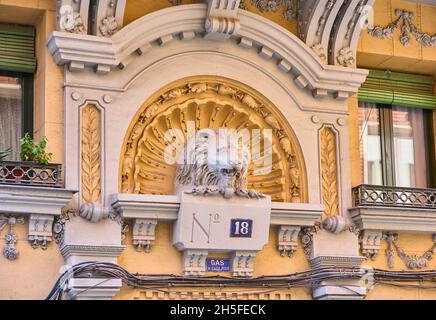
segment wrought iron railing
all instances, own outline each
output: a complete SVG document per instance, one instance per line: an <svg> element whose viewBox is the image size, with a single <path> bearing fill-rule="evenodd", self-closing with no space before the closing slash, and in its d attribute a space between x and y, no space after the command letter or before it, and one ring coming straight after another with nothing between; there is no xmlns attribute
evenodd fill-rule
<svg viewBox="0 0 436 320"><path fill-rule="evenodd" d="M62 174L62 166L59 164L54 164L42 165L32 162L0 161L0 184L22 185L52 187L58 188L62 187L62 182L61 178Z"/></svg>
<svg viewBox="0 0 436 320"><path fill-rule="evenodd" d="M427 208L436 208L436 189L416 188L392 187L387 186L369 185L363 184L353 188L353 200L355 206L372 206L395 207Z"/></svg>

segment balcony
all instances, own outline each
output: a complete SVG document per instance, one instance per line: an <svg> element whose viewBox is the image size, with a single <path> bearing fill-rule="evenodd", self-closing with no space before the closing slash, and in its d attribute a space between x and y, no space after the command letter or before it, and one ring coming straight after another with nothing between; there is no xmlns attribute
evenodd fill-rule
<svg viewBox="0 0 436 320"><path fill-rule="evenodd" d="M42 165L32 162L0 161L0 184L35 186L45 187L62 188L62 166L59 164L54 164Z"/></svg>
<svg viewBox="0 0 436 320"><path fill-rule="evenodd" d="M361 239L361 247L362 251L365 255L373 257L377 255L380 249L380 242L383 238L383 234L390 233L425 233L436 234L436 189L411 188L393 187L369 185L360 185L352 189L354 207L349 210L352 219L360 231Z"/></svg>
<svg viewBox="0 0 436 320"><path fill-rule="evenodd" d="M13 229L15 225L28 222L28 240L33 249L40 248L45 250L53 239L53 227L56 217L60 217L62 208L70 203L74 195L75 191L67 190L63 189L62 180L62 166L58 164L41 165L31 162L26 162L0 161L0 232L3 232L2 237L6 237L6 242L3 249L0 248L5 258L10 260L14 260L18 258L19 248ZM7 224L9 228L4 228Z"/></svg>

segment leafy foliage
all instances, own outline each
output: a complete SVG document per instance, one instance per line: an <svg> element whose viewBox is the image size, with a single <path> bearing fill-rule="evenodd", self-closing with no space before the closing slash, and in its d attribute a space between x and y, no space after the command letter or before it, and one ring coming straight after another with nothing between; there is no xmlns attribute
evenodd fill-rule
<svg viewBox="0 0 436 320"><path fill-rule="evenodd" d="M36 162L42 165L47 165L51 159L53 153L46 153L45 149L47 144L47 140L44 136L38 144L27 132L24 137L20 140L21 146L21 157L23 161L31 161Z"/></svg>
<svg viewBox="0 0 436 320"><path fill-rule="evenodd" d="M0 160L4 160L7 156L9 156L11 152L11 148L9 148L5 150L0 150Z"/></svg>

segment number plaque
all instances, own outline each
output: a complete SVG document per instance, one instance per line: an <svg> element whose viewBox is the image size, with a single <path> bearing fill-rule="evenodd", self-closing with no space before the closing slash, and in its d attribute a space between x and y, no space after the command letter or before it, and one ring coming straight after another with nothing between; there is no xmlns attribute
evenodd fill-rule
<svg viewBox="0 0 436 320"><path fill-rule="evenodd" d="M249 219L231 219L231 237L238 238L251 238L252 234L253 220Z"/></svg>

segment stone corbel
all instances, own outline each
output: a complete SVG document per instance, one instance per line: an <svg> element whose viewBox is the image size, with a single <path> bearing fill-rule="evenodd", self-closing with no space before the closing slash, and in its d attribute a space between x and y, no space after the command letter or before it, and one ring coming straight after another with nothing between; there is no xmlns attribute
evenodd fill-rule
<svg viewBox="0 0 436 320"><path fill-rule="evenodd" d="M370 260L375 260L379 253L381 245L381 241L383 237L382 231L378 231L364 230L361 235L360 239L359 240L362 254L367 258L372 259Z"/></svg>
<svg viewBox="0 0 436 320"><path fill-rule="evenodd" d="M234 277L243 277L247 278L253 276L254 266L254 259L256 255L256 251L235 251L233 255L232 262L232 273Z"/></svg>
<svg viewBox="0 0 436 320"><path fill-rule="evenodd" d="M135 247L137 251L145 251L146 253L150 252L151 248L154 243L155 239L155 231L158 221L155 219L135 219L134 222L132 238L132 242Z"/></svg>
<svg viewBox="0 0 436 320"><path fill-rule="evenodd" d="M205 24L206 34L205 38L212 40L226 40L233 36L238 35L240 28L240 23L238 15L240 0L207 0L208 4L207 16Z"/></svg>
<svg viewBox="0 0 436 320"><path fill-rule="evenodd" d="M28 239L33 249L37 249L39 247L44 250L47 250L48 244L52 241L53 237L53 230L54 216L50 215L32 214L30 217L29 222Z"/></svg>
<svg viewBox="0 0 436 320"><path fill-rule="evenodd" d="M291 226L283 225L279 227L278 244L278 249L282 257L287 257L285 256L291 257L293 256L298 246L298 238L301 228L300 226Z"/></svg>
<svg viewBox="0 0 436 320"><path fill-rule="evenodd" d="M101 204L95 203L85 203L80 206L79 215L83 218L91 222L95 223L108 218L112 212L111 208L106 207Z"/></svg>
<svg viewBox="0 0 436 320"><path fill-rule="evenodd" d="M201 276L205 275L206 269L206 259L208 255L208 250L184 250L184 274L187 276Z"/></svg>

